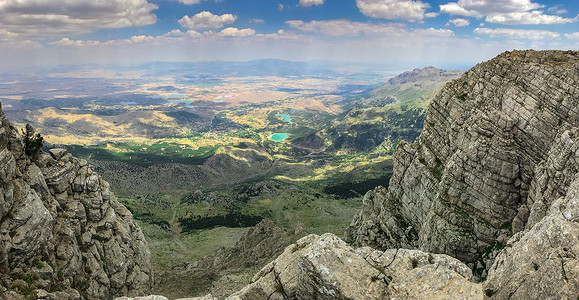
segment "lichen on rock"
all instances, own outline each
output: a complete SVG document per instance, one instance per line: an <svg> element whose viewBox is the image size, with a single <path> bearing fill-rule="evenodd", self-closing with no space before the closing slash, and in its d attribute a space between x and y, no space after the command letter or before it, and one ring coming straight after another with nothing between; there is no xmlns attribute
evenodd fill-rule
<svg viewBox="0 0 579 300"><path fill-rule="evenodd" d="M401 144L395 151L394 171L388 190L379 187L365 196L363 208L355 218L346 234L347 240L358 246L370 245L382 249L394 247L415 247L424 251L448 254L466 262L480 280L487 278L484 287L486 296L495 299L575 298L579 296L577 248L579 233L575 212L579 206L579 195L576 191L579 172L579 152L577 144L579 132L579 51L535 51L506 52L489 61L477 65L458 79L448 83L433 101L428 111L424 129L418 141L413 144Z"/></svg>
<svg viewBox="0 0 579 300"><path fill-rule="evenodd" d="M524 229L528 217L532 220L542 218L531 213L531 205L540 206L543 198L547 203L564 194L569 180L556 181L556 189L551 188L543 194L546 198L537 197L538 184L548 185L548 179L538 170L553 161L545 161L552 149L559 147L558 139L565 131L575 129L579 124L579 51L529 51L506 52L489 61L478 64L458 79L448 83L430 105L422 134L415 144L401 144L395 151L394 171L388 191L376 190L366 195L366 204L353 223L346 236L357 245L374 245L382 249L401 246L413 246L428 252L449 254L473 265L481 256L499 243L504 244L510 235ZM575 167L568 166L572 174ZM548 208L545 203L543 213Z"/></svg>
<svg viewBox="0 0 579 300"><path fill-rule="evenodd" d="M428 297L430 299L450 299L456 297L463 299L484 299L481 286L471 281L472 275L471 270L458 260L448 256L425 253L418 250L396 249L381 251L366 247L355 249L349 246L339 238L331 234L319 236L312 234L287 247L281 255L255 275L252 283L240 291L230 296L228 300L290 299L415 299Z"/></svg>
<svg viewBox="0 0 579 300"><path fill-rule="evenodd" d="M51 299L105 299L123 295L139 295L149 293L152 282L151 256L142 232L127 209L119 203L111 192L108 183L102 179L86 161L75 158L63 149L52 149L47 153L40 151L33 155L26 153L23 138L16 129L5 117L0 107L0 294L10 298L31 297Z"/></svg>

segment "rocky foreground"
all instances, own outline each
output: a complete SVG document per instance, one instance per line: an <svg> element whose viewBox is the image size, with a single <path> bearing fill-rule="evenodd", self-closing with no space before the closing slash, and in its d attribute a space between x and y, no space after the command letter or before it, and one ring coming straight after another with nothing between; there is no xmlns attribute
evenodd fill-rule
<svg viewBox="0 0 579 300"><path fill-rule="evenodd" d="M152 281L151 257L142 232L127 209L117 201L109 189L109 184L101 179L85 161L76 159L62 149L54 149L49 152L31 152L24 139L5 117L0 105L0 299L108 299L116 296L145 294L150 292Z"/></svg>

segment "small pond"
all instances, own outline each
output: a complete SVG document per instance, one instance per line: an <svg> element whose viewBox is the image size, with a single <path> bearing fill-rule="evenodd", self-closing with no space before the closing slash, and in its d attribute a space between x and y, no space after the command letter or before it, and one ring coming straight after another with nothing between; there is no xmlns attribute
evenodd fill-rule
<svg viewBox="0 0 579 300"><path fill-rule="evenodd" d="M290 134L284 133L276 133L278 134L274 134L269 138L275 141L280 142L286 139Z"/></svg>
<svg viewBox="0 0 579 300"><path fill-rule="evenodd" d="M293 123L292 122L291 116L284 114L277 114L276 116L289 123Z"/></svg>

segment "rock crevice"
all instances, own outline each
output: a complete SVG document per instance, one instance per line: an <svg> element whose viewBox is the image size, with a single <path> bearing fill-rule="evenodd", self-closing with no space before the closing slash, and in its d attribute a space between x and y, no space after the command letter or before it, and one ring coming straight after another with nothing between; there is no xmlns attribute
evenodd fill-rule
<svg viewBox="0 0 579 300"><path fill-rule="evenodd" d="M377 189L365 196L372 199L373 205L366 205L356 218L348 232L348 239L358 245L370 245L382 248L415 246L424 251L451 255L473 265L480 257L497 243L504 244L510 235L524 229L529 218L531 223L541 219L554 197L563 195L570 181L544 174L542 168L553 163L563 166L563 157L569 157L571 153L560 153L557 161L546 160L550 152L558 151L559 139L567 130L577 128L579 117L579 53L571 51L515 51L504 53L489 61L478 64L461 77L447 84L433 101L428 111L423 132L416 143L400 145L395 152L394 172L387 192ZM572 174L575 170L572 164L565 164ZM401 237L391 232L408 233ZM547 187L553 178L555 187ZM530 212L534 204L537 215ZM412 226L412 230L406 230L403 225Z"/></svg>
<svg viewBox="0 0 579 300"><path fill-rule="evenodd" d="M395 151L394 171L388 190L378 188L366 194L363 208L353 221L346 234L347 240L358 246L372 246L383 250L394 247L414 247L427 252L448 254L468 264L479 280L487 278L483 285L487 298L503 299L576 298L579 294L577 275L579 271L577 241L579 229L576 211L579 207L577 178L579 172L579 55L577 51L528 51L506 52L489 61L477 65L458 79L447 84L433 101L428 111L423 132L417 142L401 144Z"/></svg>
<svg viewBox="0 0 579 300"><path fill-rule="evenodd" d="M61 299L107 299L115 296L147 294L152 284L151 256L142 232L127 209L119 203L110 191L109 184L100 177L86 161L77 159L62 149L53 149L46 153L41 151L32 155L26 153L23 138L4 116L0 108L0 188L0 293L9 298L31 297Z"/></svg>

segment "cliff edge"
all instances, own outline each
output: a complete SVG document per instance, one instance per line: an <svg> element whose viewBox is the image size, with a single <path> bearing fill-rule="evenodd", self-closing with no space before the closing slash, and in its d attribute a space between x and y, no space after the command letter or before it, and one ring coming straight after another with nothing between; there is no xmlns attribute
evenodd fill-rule
<svg viewBox="0 0 579 300"><path fill-rule="evenodd" d="M365 196L363 209L355 218L346 234L348 240L359 246L370 246L380 249L399 248L417 248L427 252L448 254L465 262L482 278L489 277L487 296L497 295L497 290L506 286L496 282L510 276L512 293L503 293L497 299L516 298L525 299L521 294L540 290L544 284L552 284L542 290L552 290L555 295L565 290L578 292L577 279L568 276L578 271L577 265L579 226L576 214L579 205L576 190L579 167L579 51L537 51L529 50L506 52L489 61L478 64L458 79L448 83L433 101L428 111L423 132L416 143L401 143L394 153L394 171L388 190L379 187ZM564 279L553 286L553 280L546 280L535 288L529 283L542 276L541 271L549 264L559 265L554 273ZM534 275L523 278L526 271Z"/></svg>
<svg viewBox="0 0 579 300"><path fill-rule="evenodd" d="M53 149L46 153L39 150L31 154L29 143L5 117L0 105L0 299L107 299L123 295L137 295L149 293L152 282L151 256L141 230L134 221L130 212L118 202L109 189L109 184L100 178L86 161L77 159L62 149Z"/></svg>

